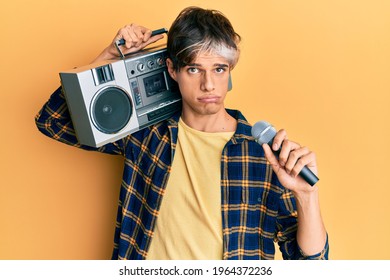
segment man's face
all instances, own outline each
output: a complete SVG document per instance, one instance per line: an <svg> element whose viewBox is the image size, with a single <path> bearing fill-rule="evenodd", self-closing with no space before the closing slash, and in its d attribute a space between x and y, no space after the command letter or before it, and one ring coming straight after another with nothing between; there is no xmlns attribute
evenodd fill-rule
<svg viewBox="0 0 390 280"><path fill-rule="evenodd" d="M224 109L224 100L228 90L228 82L230 69L227 59L218 55L201 53L192 64L185 66L178 71L174 71L172 63L168 58L167 64L170 75L178 84L182 96L184 113L192 113L198 115L209 115L217 113Z"/></svg>

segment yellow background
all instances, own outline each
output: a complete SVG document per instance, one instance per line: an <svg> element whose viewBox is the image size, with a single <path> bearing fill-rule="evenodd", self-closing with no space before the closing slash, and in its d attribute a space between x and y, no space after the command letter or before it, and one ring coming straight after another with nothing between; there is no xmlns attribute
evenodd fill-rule
<svg viewBox="0 0 390 280"><path fill-rule="evenodd" d="M110 42L119 28L128 23L135 22L153 29L169 26L181 9L190 5L219 9L228 16L242 38L242 56L233 74L233 90L228 94L227 107L239 108L252 124L259 120L267 120L278 128L285 128L291 138L317 152L319 167L321 205L331 244L330 258L335 259L390 259L390 204L389 163L390 78L390 0L323 0L317 1L247 0L151 1L47 0L27 1L2 1L0 11L1 68L0 77L1 166L0 187L0 259L108 259L111 255L119 189L122 171L122 158L83 151L60 144L40 134L34 125L34 116L59 84L58 72L87 64Z"/></svg>

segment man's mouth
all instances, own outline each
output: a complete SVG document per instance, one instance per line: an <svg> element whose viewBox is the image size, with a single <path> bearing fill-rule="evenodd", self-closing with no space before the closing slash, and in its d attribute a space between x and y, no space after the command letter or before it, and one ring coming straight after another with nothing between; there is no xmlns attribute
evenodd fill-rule
<svg viewBox="0 0 390 280"><path fill-rule="evenodd" d="M203 96L198 98L198 101L202 103L215 103L219 101L221 97L213 95L208 95L210 96Z"/></svg>

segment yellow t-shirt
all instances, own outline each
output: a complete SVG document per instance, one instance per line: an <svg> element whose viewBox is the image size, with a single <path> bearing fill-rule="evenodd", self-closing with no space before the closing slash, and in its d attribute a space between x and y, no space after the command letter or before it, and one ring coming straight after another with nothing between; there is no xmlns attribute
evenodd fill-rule
<svg viewBox="0 0 390 280"><path fill-rule="evenodd" d="M205 260L222 259L223 248L221 206L220 171L221 152L235 132L208 133L195 130L189 127L180 119L179 124L177 145L170 176L158 216L154 233L148 253L147 259L200 259Z"/></svg>

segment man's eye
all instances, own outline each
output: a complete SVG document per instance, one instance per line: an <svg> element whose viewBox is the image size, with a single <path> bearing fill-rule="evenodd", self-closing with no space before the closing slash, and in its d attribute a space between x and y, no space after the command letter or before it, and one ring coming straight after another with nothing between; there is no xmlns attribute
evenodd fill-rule
<svg viewBox="0 0 390 280"><path fill-rule="evenodd" d="M187 72L188 70L188 73L194 74L199 72L199 69L197 68L192 67L188 68Z"/></svg>
<svg viewBox="0 0 390 280"><path fill-rule="evenodd" d="M216 68L215 72L216 71L218 73L222 73L226 71L226 69L221 67L222 68Z"/></svg>

